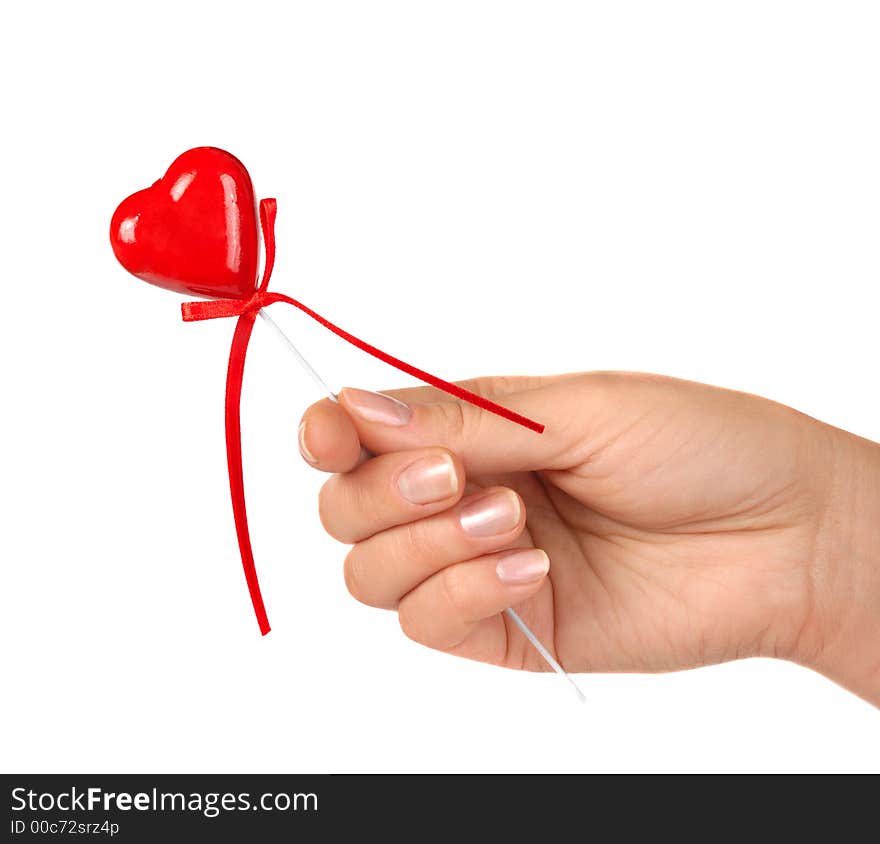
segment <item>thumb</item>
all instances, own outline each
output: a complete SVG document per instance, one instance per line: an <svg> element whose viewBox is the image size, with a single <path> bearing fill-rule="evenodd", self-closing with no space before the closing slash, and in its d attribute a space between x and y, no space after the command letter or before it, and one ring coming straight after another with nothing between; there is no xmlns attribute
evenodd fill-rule
<svg viewBox="0 0 880 844"><path fill-rule="evenodd" d="M469 473L486 473L567 468L578 448L586 441L583 418L579 420L565 408L571 406L571 379L553 379L537 387L504 395L500 400L504 406L545 424L545 432L539 434L508 420L457 399L425 401L414 400L409 397L422 391L396 391L407 400L396 397L394 393L377 393L347 387L340 392L339 401L354 423L362 446L375 454L433 446L445 447L460 457ZM481 386L491 392L491 384L481 378ZM578 401L583 416L587 416L585 403Z"/></svg>

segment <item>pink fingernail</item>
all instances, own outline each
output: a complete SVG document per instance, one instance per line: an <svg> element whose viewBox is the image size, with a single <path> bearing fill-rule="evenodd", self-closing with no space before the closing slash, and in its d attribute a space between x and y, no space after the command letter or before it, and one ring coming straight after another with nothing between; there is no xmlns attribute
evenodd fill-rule
<svg viewBox="0 0 880 844"><path fill-rule="evenodd" d="M464 531L473 537L487 537L505 533L516 527L520 520L521 510L518 496L511 490L500 490L481 497L465 505L460 512L460 522Z"/></svg>
<svg viewBox="0 0 880 844"><path fill-rule="evenodd" d="M412 409L404 403L384 394L351 388L345 388L342 392L345 402L355 413L367 421L394 426L402 426L408 423L412 416Z"/></svg>
<svg viewBox="0 0 880 844"><path fill-rule="evenodd" d="M497 575L502 582L509 585L521 585L534 582L542 578L548 573L550 565L549 556L541 549L526 549L508 553L502 556L498 561L496 568Z"/></svg>
<svg viewBox="0 0 880 844"><path fill-rule="evenodd" d="M318 461L316 457L309 450L305 442L306 421L302 421L299 426L298 431L298 444L299 450L303 458L309 463L313 465L317 465Z"/></svg>
<svg viewBox="0 0 880 844"><path fill-rule="evenodd" d="M404 498L414 504L425 504L443 500L457 493L458 483L453 462L449 455L440 455L425 457L415 461L402 472L397 481L398 489Z"/></svg>

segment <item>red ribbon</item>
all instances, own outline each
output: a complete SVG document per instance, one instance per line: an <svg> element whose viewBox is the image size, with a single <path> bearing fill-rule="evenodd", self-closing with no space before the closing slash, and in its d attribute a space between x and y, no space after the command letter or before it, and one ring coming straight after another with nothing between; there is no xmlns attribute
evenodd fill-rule
<svg viewBox="0 0 880 844"><path fill-rule="evenodd" d="M545 431L543 425L477 394L444 380L388 354L342 329L293 298L267 290L274 266L275 254L274 226L277 210L276 199L267 198L260 201L259 212L266 252L263 276L254 294L247 299L229 299L189 302L182 303L182 319L187 322L238 316L228 363L225 404L225 418L228 472L235 525L246 581L261 633L268 634L270 628L260 588L250 541L244 491L241 443L240 404L245 358L258 310L277 302L283 302L294 306L349 343L392 366L456 397L539 433Z"/></svg>

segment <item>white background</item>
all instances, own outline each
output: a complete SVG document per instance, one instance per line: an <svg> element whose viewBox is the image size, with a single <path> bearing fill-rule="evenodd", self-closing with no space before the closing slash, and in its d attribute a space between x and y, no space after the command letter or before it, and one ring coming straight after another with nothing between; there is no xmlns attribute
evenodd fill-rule
<svg viewBox="0 0 880 844"><path fill-rule="evenodd" d="M369 340L444 377L607 368L656 371L764 394L867 437L880 440L877 339L880 304L880 12L875 2L736 2L153 3L22 3L4 6L0 28L3 93L2 259L2 529L0 767L10 771L880 771L880 712L820 677L794 665L754 660L668 676L583 676L584 708L554 676L521 675L433 653L404 639L393 615L356 605L340 577L344 548L323 535L315 512L319 477L298 458L294 431L316 390L260 323L250 349L244 396L245 460L253 540L274 632L259 637L241 574L226 486L222 409L231 320L184 325L177 296L139 283L117 266L106 238L110 215L122 197L156 180L179 152L204 143L228 148L248 165L259 195L279 197L278 260L273 284ZM333 384L381 388L407 384L407 378L354 350L290 308L273 311Z"/></svg>

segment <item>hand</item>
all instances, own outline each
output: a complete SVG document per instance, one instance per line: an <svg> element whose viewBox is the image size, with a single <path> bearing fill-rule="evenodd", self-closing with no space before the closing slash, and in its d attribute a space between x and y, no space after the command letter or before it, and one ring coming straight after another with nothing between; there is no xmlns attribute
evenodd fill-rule
<svg viewBox="0 0 880 844"><path fill-rule="evenodd" d="M806 663L880 704L880 546L875 525L880 523L880 447L759 397L662 377L619 373L592 373L542 378L485 378L463 385L547 425L542 436L427 387L381 394L345 389L338 404L325 400L308 409L299 430L300 451L311 465L335 473L321 489L321 520L330 535L353 546L345 561L345 580L353 596L368 605L397 610L403 632L420 643L458 655L513 668L545 670L545 664L501 611L512 605L568 671L670 671L749 656L775 656Z"/></svg>

